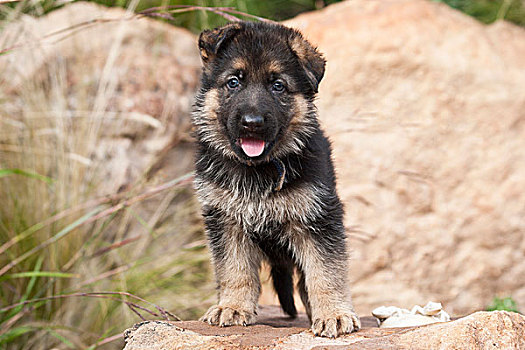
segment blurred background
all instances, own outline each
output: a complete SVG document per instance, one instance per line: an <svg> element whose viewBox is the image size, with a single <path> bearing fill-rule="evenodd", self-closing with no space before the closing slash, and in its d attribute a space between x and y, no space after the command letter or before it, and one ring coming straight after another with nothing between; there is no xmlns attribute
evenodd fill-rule
<svg viewBox="0 0 525 350"><path fill-rule="evenodd" d="M221 1L217 0L199 1L159 0L141 0L136 2L127 0L97 0L92 2L111 7L129 8L131 4L136 12L157 7L180 5L222 7L233 7L241 12L278 21L289 19L303 12L317 10L334 3L340 2L342 0L274 0L268 1L246 0L229 0ZM466 14L471 16L486 24L503 19L521 26L525 25L525 7L522 0L429 0L433 2L443 3ZM3 10L2 18L6 18L8 13L13 10L19 13L29 14L33 16L40 16L76 1L60 0L32 1L13 1L7 0ZM174 25L184 27L196 33L204 29L221 25L225 22L225 18L212 12L189 11L191 12L178 14L170 23Z"/></svg>
<svg viewBox="0 0 525 350"><path fill-rule="evenodd" d="M333 142L339 192L346 206L346 225L352 249L351 277L356 308L363 316L382 304L409 308L431 300L443 303L446 311L457 316L484 309L525 310L525 72L525 2L521 0L470 0L230 1L0 1L0 349L122 349L122 331L144 318L196 319L216 298L199 208L192 189L193 150L189 114L201 71L195 36L200 30L224 24L230 16L269 18L300 29L325 54L328 64L318 100L321 122ZM260 303L277 304L263 271L264 288ZM205 9L201 7L232 7L244 15L225 9Z"/></svg>

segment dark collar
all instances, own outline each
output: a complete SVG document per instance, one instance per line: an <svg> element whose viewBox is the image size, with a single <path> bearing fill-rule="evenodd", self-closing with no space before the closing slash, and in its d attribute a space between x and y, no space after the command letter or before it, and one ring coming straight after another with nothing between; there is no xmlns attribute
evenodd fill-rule
<svg viewBox="0 0 525 350"><path fill-rule="evenodd" d="M276 158L272 159L272 162L276 168L278 174L278 178L274 186L273 191L277 192L281 190L285 183L286 171L286 169L283 162L280 160Z"/></svg>

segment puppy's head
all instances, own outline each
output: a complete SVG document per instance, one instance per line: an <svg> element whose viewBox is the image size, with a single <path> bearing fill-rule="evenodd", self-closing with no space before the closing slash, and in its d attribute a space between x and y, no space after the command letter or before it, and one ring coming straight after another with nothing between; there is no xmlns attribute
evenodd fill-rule
<svg viewBox="0 0 525 350"><path fill-rule="evenodd" d="M204 67L201 90L197 98L194 120L200 140L208 143L228 156L249 164L254 164L267 161L274 157L301 152L307 140L317 125L316 115L313 100L324 73L325 61L320 53L304 39L298 31L277 24L242 22L229 24L217 29L204 31L199 38L199 47Z"/></svg>

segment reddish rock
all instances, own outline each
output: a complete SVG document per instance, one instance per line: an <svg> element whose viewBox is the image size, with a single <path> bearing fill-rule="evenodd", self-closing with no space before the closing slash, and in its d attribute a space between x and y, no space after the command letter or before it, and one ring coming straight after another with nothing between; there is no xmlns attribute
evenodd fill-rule
<svg viewBox="0 0 525 350"><path fill-rule="evenodd" d="M223 328L210 326L199 321L179 322L151 321L140 323L125 332L126 345L124 350L220 349L334 349L419 349L423 350L448 349L525 349L525 317L521 315L502 311L488 312L479 312L452 322L433 324L428 326L392 329L379 329L373 318L369 317L363 318L363 329L356 333L335 339L316 337L307 328L306 316L302 314L295 320L284 318L278 307L265 307L261 309L259 322L255 325L246 327L237 326Z"/></svg>

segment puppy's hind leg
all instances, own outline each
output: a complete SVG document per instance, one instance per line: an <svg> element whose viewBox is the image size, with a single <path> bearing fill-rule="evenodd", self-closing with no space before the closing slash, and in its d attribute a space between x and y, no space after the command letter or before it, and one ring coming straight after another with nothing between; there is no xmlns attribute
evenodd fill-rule
<svg viewBox="0 0 525 350"><path fill-rule="evenodd" d="M311 323L312 322L312 318L310 303L308 298L308 294L306 290L306 284L304 275L305 274L300 271L299 272L299 280L297 285L299 294L310 322Z"/></svg>
<svg viewBox="0 0 525 350"><path fill-rule="evenodd" d="M280 259L280 261L272 263L271 274L274 288L277 293L283 311L291 317L295 319L297 312L294 302L293 291L294 293L293 278L294 267L291 260L287 259Z"/></svg>

